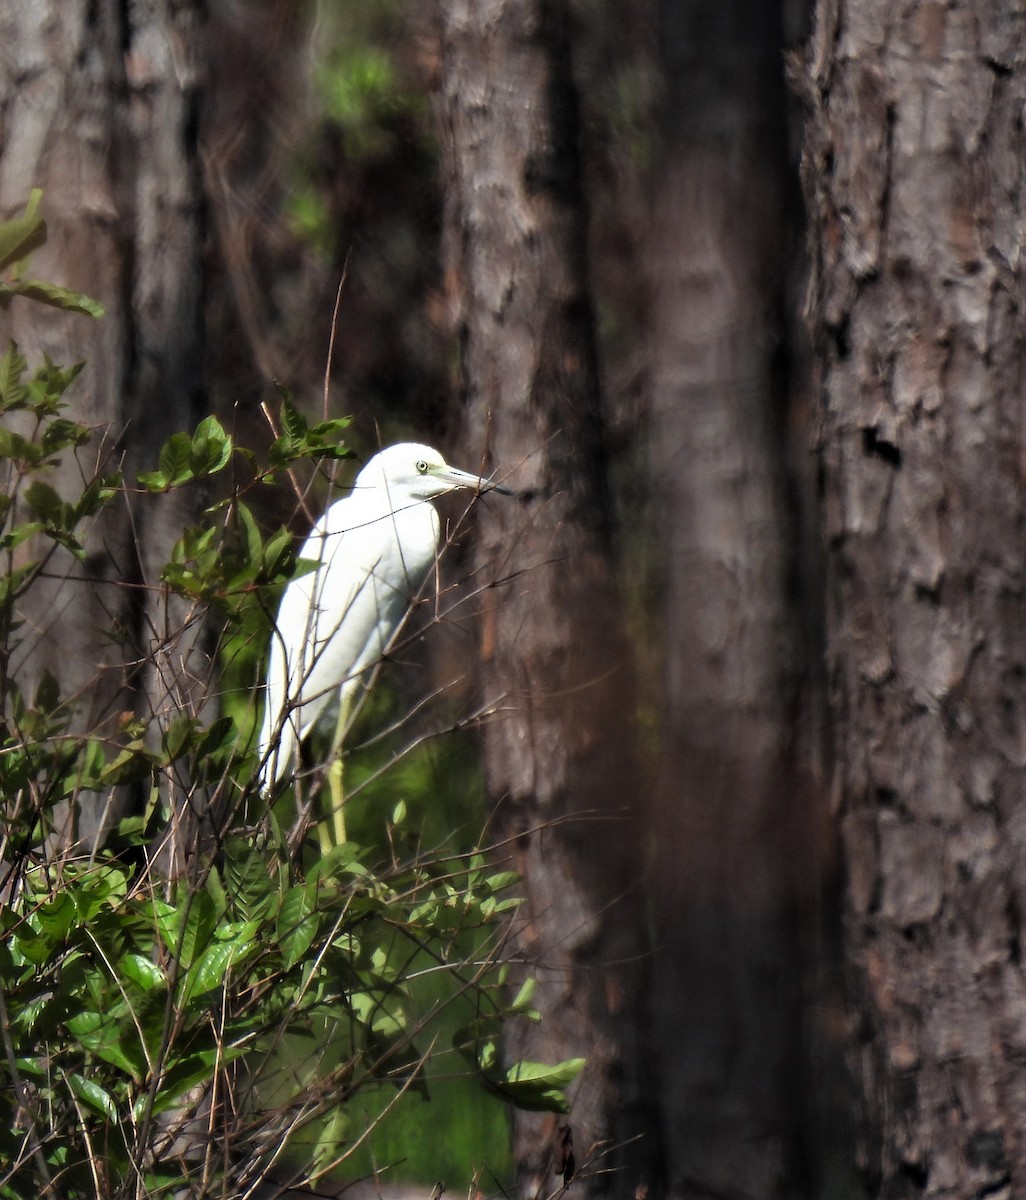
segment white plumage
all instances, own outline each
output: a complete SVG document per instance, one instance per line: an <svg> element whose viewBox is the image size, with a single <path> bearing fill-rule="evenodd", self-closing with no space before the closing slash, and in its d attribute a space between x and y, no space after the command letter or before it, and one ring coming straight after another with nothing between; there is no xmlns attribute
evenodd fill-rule
<svg viewBox="0 0 1026 1200"><path fill-rule="evenodd" d="M332 504L314 526L300 552L300 558L319 563L317 569L290 582L283 596L270 645L264 718L259 743L261 792L267 793L295 768L300 744L330 702L338 700L344 722L354 698L394 638L429 573L438 550L439 520L430 499L457 488L509 492L490 481L448 466L436 450L414 443L401 443L381 451L358 473L350 495Z"/></svg>

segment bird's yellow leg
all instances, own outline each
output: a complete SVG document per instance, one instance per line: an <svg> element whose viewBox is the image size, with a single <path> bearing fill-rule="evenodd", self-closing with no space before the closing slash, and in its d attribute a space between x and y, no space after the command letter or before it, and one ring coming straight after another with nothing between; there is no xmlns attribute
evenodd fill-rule
<svg viewBox="0 0 1026 1200"><path fill-rule="evenodd" d="M344 769L342 753L344 738L350 710L349 698L343 698L340 702L336 728L332 746L333 759L328 772L328 783L330 799L330 813L331 827L329 831L324 821L319 827L319 836L321 840L323 853L325 837L329 840L329 845L344 845L347 839L344 811L345 798L344 791Z"/></svg>
<svg viewBox="0 0 1026 1200"><path fill-rule="evenodd" d="M333 844L337 846L345 843L347 839L344 810L343 763L340 747L329 769L328 776L329 791L331 800L331 836L334 840Z"/></svg>
<svg viewBox="0 0 1026 1200"><path fill-rule="evenodd" d="M331 830L328 825L327 819L323 819L317 822L316 829L319 846L322 857L328 853L333 847L332 835Z"/></svg>

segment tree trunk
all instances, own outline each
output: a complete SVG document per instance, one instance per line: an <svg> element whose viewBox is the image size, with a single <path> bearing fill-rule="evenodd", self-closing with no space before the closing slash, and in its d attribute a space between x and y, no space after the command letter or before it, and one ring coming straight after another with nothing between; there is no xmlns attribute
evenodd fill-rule
<svg viewBox="0 0 1026 1200"><path fill-rule="evenodd" d="M12 0L0 15L0 126L5 131L0 173L2 216L19 212L33 187L42 187L50 241L34 258L32 272L95 296L106 306L106 316L98 322L17 302L10 309L10 331L32 363L46 353L61 364L86 359L87 367L68 395L75 417L95 427L91 452L110 470L123 463L129 482L135 469L150 464L169 433L193 426L202 406L201 205L195 138L197 5L190 0L159 0L127 6L89 4L84 0ZM190 615L160 585L159 570L187 517L181 500L174 496L105 511L90 530L85 564L60 555L48 580L33 591L16 668L26 694L45 669L60 682L62 695L77 698L90 731L113 733L123 709L158 717L198 703L195 693L204 673L193 632L179 636ZM76 461L68 455L56 486L71 493L81 484ZM101 815L83 813L81 835L95 835Z"/></svg>
<svg viewBox="0 0 1026 1200"><path fill-rule="evenodd" d="M1019 940L1026 901L1024 775L1026 736L1022 418L1024 375L1023 293L1026 30L1020 10L999 1L885 4L877 0L820 3L805 76L811 105L806 178L815 271L810 299L824 409L821 452L828 554L828 655L836 747L836 780L848 873L846 935L853 994L852 1057L863 1086L867 1120L862 1162L874 1194L886 1197L1018 1196L1026 1193L1026 992Z"/></svg>
<svg viewBox="0 0 1026 1200"><path fill-rule="evenodd" d="M581 190L576 105L566 7L541 0L444 0L443 118L447 137L449 270L458 301L470 463L476 450L521 492L521 502L488 501L482 506L477 553L483 579L500 580L504 586L483 590L484 685L497 713L485 732L489 791L500 803L497 835L511 838L514 862L524 876L528 910L513 947L541 982L536 999L544 1021L519 1035L509 1055L552 1061L579 1054L589 1057L571 1115L578 1166L597 1166L590 1148L638 1128L633 1051L624 1042L638 1012L630 968L641 926L627 883L639 870L637 828L629 756L632 692L621 644L609 546L609 518L592 312L585 269L586 217ZM556 1122L519 1115L514 1126L521 1195L548 1194L557 1183L551 1161ZM626 1179L592 1175L580 1184L590 1192L633 1190L640 1179L635 1172Z"/></svg>
<svg viewBox="0 0 1026 1200"><path fill-rule="evenodd" d="M805 1195L810 1169L804 1137L807 1080L802 1075L801 911L815 889L815 799L807 776L795 768L810 752L808 696L801 693L818 649L815 618L796 600L801 522L789 469L792 408L802 385L785 316L797 228L783 73L782 5L759 0L715 4L662 0L657 42L664 90L659 161L654 172L647 249L652 290L650 327L652 511L662 564L662 753L655 808L656 945L651 999L668 1191L675 1197L777 1197Z"/></svg>

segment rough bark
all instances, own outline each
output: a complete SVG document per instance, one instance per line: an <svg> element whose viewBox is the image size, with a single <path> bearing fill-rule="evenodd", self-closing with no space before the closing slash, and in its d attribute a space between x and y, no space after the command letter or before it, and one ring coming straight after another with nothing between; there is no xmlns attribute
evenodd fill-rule
<svg viewBox="0 0 1026 1200"><path fill-rule="evenodd" d="M201 214L195 144L197 5L187 0L156 0L124 6L69 0L11 0L0 14L0 210L5 217L21 210L32 187L42 187L50 241L33 259L33 272L98 297L108 310L98 323L15 302L7 330L33 362L45 352L60 364L85 359L88 366L68 396L75 418L95 427L92 453L110 469L123 464L130 479L132 470L149 464L169 433L193 426L201 405ZM89 729L112 731L124 709L159 715L193 702L202 671L192 634L177 637L191 614L169 599L159 583L159 569L186 516L179 500L163 498L130 510L125 505L101 515L90 532L84 569L69 558L55 561L51 579L34 593L16 668L26 692L45 669L59 680L63 695L77 697ZM57 484L71 493L80 483L77 464L69 454ZM100 819L83 813L83 835Z"/></svg>
<svg viewBox="0 0 1026 1200"><path fill-rule="evenodd" d="M512 839L513 859L526 880L527 914L514 948L541 982L537 998L544 1021L517 1036L510 1055L552 1061L579 1054L589 1057L570 1115L579 1167L596 1143L620 1139L636 1122L633 1055L624 1038L638 1012L628 965L640 927L624 890L626 874L638 870L627 730L631 719L630 680L621 655L610 554L601 411L585 260L586 218L580 184L576 103L565 5L539 0L448 0L441 6L444 44L442 114L447 137L449 272L458 305L469 447L522 491L521 503L486 503L478 525L479 578L504 582L482 593L486 691L497 709L485 739L488 785L500 805L496 833ZM514 1125L521 1194L547 1194L556 1183L551 1160L555 1122L520 1115ZM578 1186L591 1192L632 1190L640 1180L634 1171L625 1178L592 1175Z"/></svg>
<svg viewBox="0 0 1026 1200"><path fill-rule="evenodd" d="M862 1162L874 1194L889 1197L1019 1196L1026 1192L1026 985L1020 956L1025 896L1026 653L1022 406L1025 359L1022 214L1026 205L1026 20L1020 7L993 0L932 3L820 2L807 63L810 116L806 176L815 268L809 304L821 370L830 690L836 734L836 786L848 874L846 936L853 991L852 1056L863 1085L866 1117Z"/></svg>
<svg viewBox="0 0 1026 1200"><path fill-rule="evenodd" d="M786 317L797 225L788 143L781 4L752 0L715 4L663 0L657 42L664 92L646 252L652 289L649 327L651 506L661 557L662 645L661 762L651 826L655 832L656 929L651 1001L668 1194L687 1197L803 1195L811 1172L802 1135L807 1113L802 1063L801 904L815 889L815 796L795 764L810 753L808 697L800 693L818 648L814 617L796 600L801 522L789 462L795 394L800 389Z"/></svg>

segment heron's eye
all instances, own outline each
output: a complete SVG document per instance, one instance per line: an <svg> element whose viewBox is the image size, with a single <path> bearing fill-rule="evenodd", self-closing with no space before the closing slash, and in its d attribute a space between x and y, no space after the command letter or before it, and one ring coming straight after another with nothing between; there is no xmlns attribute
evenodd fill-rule
<svg viewBox="0 0 1026 1200"><path fill-rule="evenodd" d="M427 462L423 460L416 461L415 467L418 473L422 475L426 474L428 472L429 466Z"/></svg>

